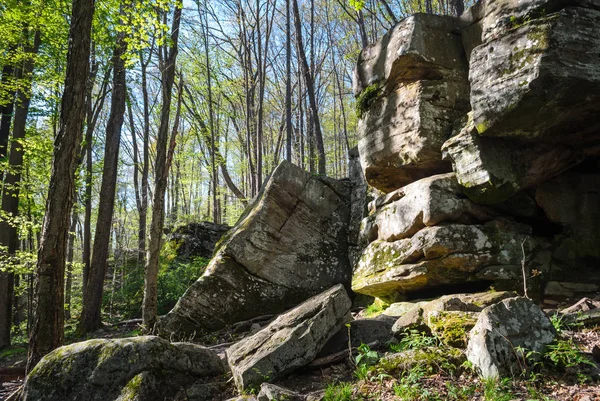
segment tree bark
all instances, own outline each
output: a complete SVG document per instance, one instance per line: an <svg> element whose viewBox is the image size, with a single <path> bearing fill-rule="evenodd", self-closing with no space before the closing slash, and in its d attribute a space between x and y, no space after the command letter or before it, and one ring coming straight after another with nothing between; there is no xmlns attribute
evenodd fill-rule
<svg viewBox="0 0 600 401"><path fill-rule="evenodd" d="M14 90L8 90L7 93L8 102L0 107L0 112L1 116L0 121L0 160L6 160L8 148L8 140L10 135L10 131L14 108L14 104L16 93ZM12 65L5 65L2 70L1 85L5 87L14 73L14 69ZM3 181L4 170L0 171L0 182Z"/></svg>
<svg viewBox="0 0 600 401"><path fill-rule="evenodd" d="M66 75L61 107L61 121L54 148L54 157L46 206L46 212L43 223L35 275L34 295L35 313L29 340L27 370L29 373L44 355L63 344L64 336L64 280L66 248L75 189L75 174L85 115L85 89L89 71L91 31L94 8L94 0L73 0L71 24L69 34Z"/></svg>
<svg viewBox="0 0 600 401"><path fill-rule="evenodd" d="M302 29L297 0L292 0L295 24L296 38L298 49L298 54L303 74L312 114L313 130L314 130L317 147L319 153L318 168L318 172L321 176L326 174L326 163L324 145L317 105L314 87L314 83L313 78L310 72L305 53L302 38Z"/></svg>
<svg viewBox="0 0 600 401"><path fill-rule="evenodd" d="M178 47L179 29L182 11L179 5L176 5L173 18L169 48L164 59L161 55L160 69L162 76L162 100L160 118L160 123L157 135L156 148L155 177L155 187L153 199L152 219L150 229L150 238L145 269L144 297L142 311L143 324L147 332L153 332L157 319L157 284L159 264L159 259L164 223L165 193L168 175L167 148L172 91L175 75L175 66Z"/></svg>
<svg viewBox="0 0 600 401"><path fill-rule="evenodd" d="M69 232L68 246L66 263L67 263L66 269L67 269L66 273L65 296L65 319L71 319L72 289L74 250L74 245L76 236L75 232L77 224L78 217L77 208L74 208L72 216L72 220L71 225Z"/></svg>
<svg viewBox="0 0 600 401"><path fill-rule="evenodd" d="M286 0L286 101L286 143L286 161L291 162L292 160L292 101L291 78L291 25L290 4L290 0Z"/></svg>
<svg viewBox="0 0 600 401"><path fill-rule="evenodd" d="M113 54L113 88L111 98L111 109L106 128L106 136L104 158L103 173L99 199L97 223L89 274L87 282L81 317L78 330L80 334L94 331L102 326L101 317L101 311L104 279L106 275L115 199L120 144L122 127L124 120L126 92L126 71L123 56L126 50L125 32L119 32Z"/></svg>

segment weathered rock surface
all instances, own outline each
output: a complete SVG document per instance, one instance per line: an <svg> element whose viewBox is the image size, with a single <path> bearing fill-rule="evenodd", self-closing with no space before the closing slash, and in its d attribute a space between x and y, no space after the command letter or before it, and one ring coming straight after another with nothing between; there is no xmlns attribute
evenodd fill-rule
<svg viewBox="0 0 600 401"><path fill-rule="evenodd" d="M403 84L386 96L374 100L358 124L359 148L363 170L368 183L381 191L388 192L425 177L451 171L451 165L441 159L441 147L451 134L453 121L468 110L467 96L468 84L449 81L416 81Z"/></svg>
<svg viewBox="0 0 600 401"><path fill-rule="evenodd" d="M516 141L504 138L495 138L481 137L475 128L473 122L470 118L459 134L449 139L442 148L445 157L452 161L453 168L460 185L464 187L463 191L472 201L483 204L496 204L505 201L523 189L539 184L556 175L580 163L585 157L584 153L569 146L545 143Z"/></svg>
<svg viewBox="0 0 600 401"><path fill-rule="evenodd" d="M363 223L365 230L362 235L384 241L394 241L411 237L421 229L450 222L455 223L470 224L489 221L498 216L498 211L473 203L463 195L463 188L458 184L455 174L449 173L422 179L378 198L371 202L369 206L371 213L368 221Z"/></svg>
<svg viewBox="0 0 600 401"><path fill-rule="evenodd" d="M524 356L519 353L519 349L541 353L547 345L553 341L556 333L549 319L539 307L525 298L509 298L487 308L482 311L475 326L471 331L466 355L477 371L485 378L489 378L505 376L516 376L521 373L521 366L519 362Z"/></svg>
<svg viewBox="0 0 600 401"><path fill-rule="evenodd" d="M355 93L358 97L358 107L363 115L358 126L361 163L368 183L377 189L388 192L425 177L450 171L450 165L441 159L440 145L450 136L453 121L468 111L468 98L467 65L458 30L458 21L452 18L433 15L419 14L405 19L377 43L364 49L360 56L355 75Z"/></svg>
<svg viewBox="0 0 600 401"><path fill-rule="evenodd" d="M24 400L47 401L53 400L60 401L76 400L81 401L105 401L121 399L126 396L144 400L156 399L158 395L147 390L154 388L159 390L161 386L168 384L171 378L166 372L186 376L192 382L203 376L214 376L224 373L224 367L218 355L206 348L194 344L172 343L157 337L148 336L114 340L91 340L62 347L45 356L29 375L24 391Z"/></svg>
<svg viewBox="0 0 600 401"><path fill-rule="evenodd" d="M177 228L175 231L168 235L167 241L171 242L172 246L176 248L177 257L186 260L190 260L196 257L211 258L217 243L221 238L231 227L226 225L211 223L213 222L202 222L198 223L191 223Z"/></svg>
<svg viewBox="0 0 600 401"><path fill-rule="evenodd" d="M188 335L222 328L228 324L267 314L277 314L338 283L349 283L351 274L348 256L348 227L350 211L350 189L347 183L327 178L316 177L287 162L283 162L273 173L268 182L253 204L249 206L234 228L222 239L214 256L202 277L192 285L174 308L161 322L161 332Z"/></svg>
<svg viewBox="0 0 600 401"><path fill-rule="evenodd" d="M355 271L352 282L353 291L392 301L404 294L443 285L463 283L476 280L476 273L487 266L512 266L520 264L522 257L521 244L527 239L525 243L527 254L531 255L530 268L537 268L541 271L547 269L544 260L536 261L536 256L545 245L544 241L532 238L529 227L506 221L494 221L481 225L470 225L450 224L425 228L410 238L392 242L374 241L365 250Z"/></svg>
<svg viewBox="0 0 600 401"><path fill-rule="evenodd" d="M417 14L404 19L378 41L362 50L354 74L354 92L357 96L370 86L383 82L391 89L401 82L429 79L439 80L444 77L449 78L456 74L463 75L466 70L466 62L462 56L463 52L459 33L457 20L451 17L428 14Z"/></svg>
<svg viewBox="0 0 600 401"><path fill-rule="evenodd" d="M600 11L586 8L570 7L558 12L537 18L520 20L512 15L513 28L473 49L470 62L471 100L474 123L480 135L532 139L541 139L547 142L567 144L577 148L596 147L600 130L600 69L597 61L600 56L600 33L597 28L600 23ZM487 1L490 7L497 2Z"/></svg>
<svg viewBox="0 0 600 401"><path fill-rule="evenodd" d="M350 309L351 302L343 286L338 285L308 300L297 307L280 316L265 328L255 334L240 341L227 350L227 357L237 388L241 391L252 388L257 388L261 383L272 381L312 361L323 346L339 329L343 324Z"/></svg>
<svg viewBox="0 0 600 401"><path fill-rule="evenodd" d="M268 383L263 383L260 388L260 391L257 397L258 401L304 401L306 397L300 394L288 389Z"/></svg>

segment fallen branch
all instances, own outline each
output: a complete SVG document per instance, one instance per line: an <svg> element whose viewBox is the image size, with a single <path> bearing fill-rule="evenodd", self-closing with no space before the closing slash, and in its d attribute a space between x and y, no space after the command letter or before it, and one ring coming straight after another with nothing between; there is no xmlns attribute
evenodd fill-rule
<svg viewBox="0 0 600 401"><path fill-rule="evenodd" d="M350 353L348 349L323 357L314 360L306 366L312 369L326 367L338 363L342 362L345 358L350 358ZM376 341L366 345L370 348L376 348L380 343ZM353 346L352 351L352 355L356 355L358 348Z"/></svg>

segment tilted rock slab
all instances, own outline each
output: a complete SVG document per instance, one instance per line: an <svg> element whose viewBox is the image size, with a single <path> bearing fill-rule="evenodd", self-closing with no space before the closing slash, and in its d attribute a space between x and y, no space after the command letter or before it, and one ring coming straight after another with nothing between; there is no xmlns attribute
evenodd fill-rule
<svg viewBox="0 0 600 401"><path fill-rule="evenodd" d="M261 383L275 380L312 361L320 350L326 343L342 326L351 307L351 302L346 291L342 285L338 285L308 300L297 307L285 313L259 332L238 342L227 350L227 358L238 390L242 391L253 388L258 388Z"/></svg>
<svg viewBox="0 0 600 401"><path fill-rule="evenodd" d="M86 341L58 348L44 357L36 366L28 376L24 390L24 401L110 401L120 399L125 395L133 398L140 390L139 385L143 383L145 374L163 373L168 370L174 374L197 378L207 376L214 376L224 373L224 367L218 355L209 349L194 344L172 343L160 338L151 336L111 340L99 339ZM163 375L163 380L168 383L170 378ZM133 384L135 389L125 388Z"/></svg>
<svg viewBox="0 0 600 401"><path fill-rule="evenodd" d="M348 284L352 276L348 256L348 227L350 212L350 188L346 183L332 179L313 176L288 162L284 162L278 166L257 198L246 210L236 225L221 241L203 276L190 287L160 324L161 332L166 335L177 334L187 336L220 329L230 324L263 315L280 313L302 302L311 296L340 283Z"/></svg>
<svg viewBox="0 0 600 401"><path fill-rule="evenodd" d="M354 273L352 284L353 291L373 296L393 302L402 298L405 294L444 285L464 283L470 281L477 281L476 272L488 266L512 266L520 264L522 257L521 245L526 238L525 247L528 256L529 267L545 271L548 267L536 265L536 256L546 245L543 240L531 237L530 227L511 222L498 220L481 225L472 225L450 224L425 228L416 233L413 237L392 242L374 241L365 250Z"/></svg>
<svg viewBox="0 0 600 401"><path fill-rule="evenodd" d="M551 322L541 309L527 298L518 297L504 300L483 310L470 334L466 355L477 371L483 378L495 378L505 376L516 376L522 373L524 353L531 351L539 353L543 352L546 346L554 340L556 333Z"/></svg>
<svg viewBox="0 0 600 401"><path fill-rule="evenodd" d="M490 221L497 217L498 213L492 209L474 203L463 195L464 190L459 184L454 173L449 173L423 179L380 197L369 204L371 215L363 223L363 231L361 235L368 237L365 241L376 239L384 241L393 241L410 237L423 228L437 225L448 222L461 223L465 224Z"/></svg>
<svg viewBox="0 0 600 401"><path fill-rule="evenodd" d="M377 43L364 49L360 57L355 73L355 84L358 107L362 115L358 127L360 160L367 182L381 191L388 192L428 176L451 171L450 165L441 158L441 146L451 133L453 121L467 112L469 108L468 95L467 65L458 29L458 19L433 15L419 14L405 19Z"/></svg>

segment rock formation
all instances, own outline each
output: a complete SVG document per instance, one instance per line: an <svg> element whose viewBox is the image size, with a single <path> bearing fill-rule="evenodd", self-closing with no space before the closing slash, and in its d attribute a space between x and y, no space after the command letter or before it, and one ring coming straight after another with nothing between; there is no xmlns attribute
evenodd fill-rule
<svg viewBox="0 0 600 401"><path fill-rule="evenodd" d="M522 289L523 262L531 293L538 297L583 294L594 291L600 283L597 248L590 245L600 240L599 204L600 138L600 2L579 0L517 2L503 0L479 2L459 18L417 14L402 21L378 42L362 50L355 72L354 88L361 116L358 133L361 164L368 184L386 193L370 203L368 216L362 221L359 241L363 250L355 265L352 290L391 302L436 289L440 294L456 284L486 282L502 289Z"/></svg>
<svg viewBox="0 0 600 401"><path fill-rule="evenodd" d="M179 227L169 234L167 240L176 251L177 258L185 260L190 260L197 257L201 257L211 259L215 246L222 237L231 227L225 225L208 222L201 222L199 223L192 223Z"/></svg>
<svg viewBox="0 0 600 401"><path fill-rule="evenodd" d="M316 177L287 162L283 162L273 173L261 192L245 212L236 225L218 244L214 256L202 277L190 287L174 308L161 322L161 332L188 336L222 328L229 324L268 314L278 314L298 304L308 298L336 284L349 284L351 277L351 269L348 257L348 227L350 215L350 189L348 183L323 177Z"/></svg>

